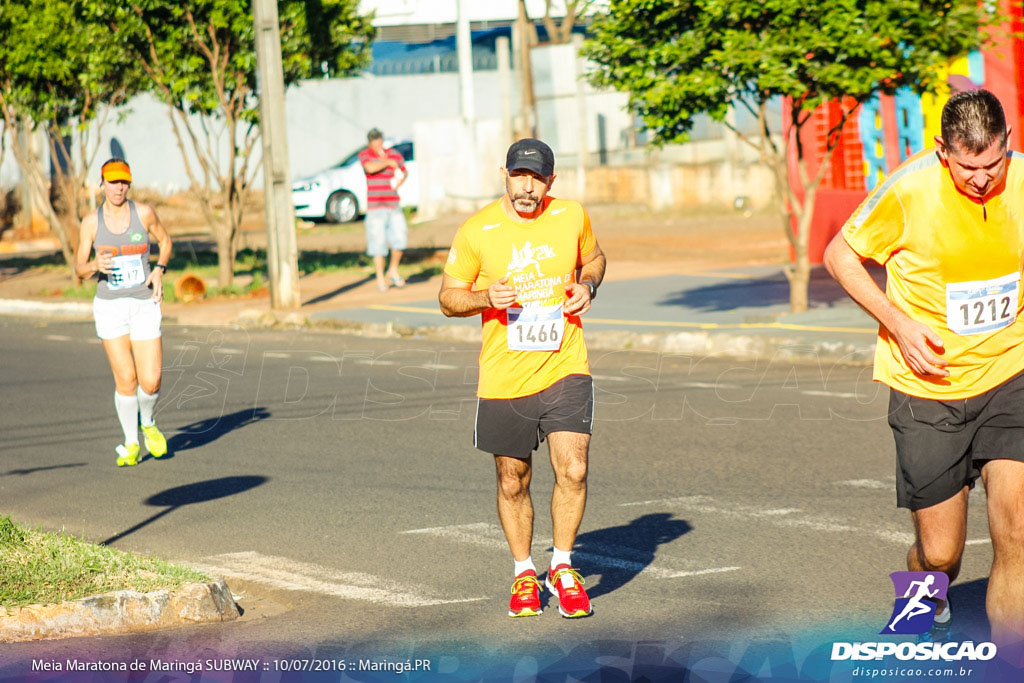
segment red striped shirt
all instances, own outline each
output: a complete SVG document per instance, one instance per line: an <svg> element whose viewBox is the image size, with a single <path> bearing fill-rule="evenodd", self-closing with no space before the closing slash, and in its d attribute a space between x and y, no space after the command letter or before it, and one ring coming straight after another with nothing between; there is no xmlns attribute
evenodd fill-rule
<svg viewBox="0 0 1024 683"><path fill-rule="evenodd" d="M386 149L384 157L379 156L367 146L359 155L359 162L364 165L367 184L367 210L380 209L390 209L399 207L399 195L391 184L395 176L395 169L389 166L375 173L366 172L365 163L384 161L385 157L397 161L403 174L407 173L402 155L393 149Z"/></svg>

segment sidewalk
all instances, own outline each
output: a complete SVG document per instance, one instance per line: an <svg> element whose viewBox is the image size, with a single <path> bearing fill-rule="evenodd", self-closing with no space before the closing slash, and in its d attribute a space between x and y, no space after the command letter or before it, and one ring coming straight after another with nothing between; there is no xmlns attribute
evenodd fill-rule
<svg viewBox="0 0 1024 683"><path fill-rule="evenodd" d="M627 262L611 269L590 312L583 317L589 347L610 350L628 349L703 355L750 357L799 357L848 362L871 362L878 324L853 302L821 267L812 271L809 312L789 314L789 285L780 267L765 266L669 273ZM299 311L272 311L269 299L242 298L164 305L164 314L167 324L204 325L240 324L245 326L302 325L339 329L366 336L432 337L473 342L479 340L480 318L445 318L436 303L441 277L409 282L404 288L378 292L373 277L339 273L313 273L299 280L303 304ZM91 318L90 302L49 302L0 299L0 313Z"/></svg>
<svg viewBox="0 0 1024 683"><path fill-rule="evenodd" d="M789 314L789 287L780 262L784 241L771 216L741 217L733 214L645 213L629 205L593 206L592 219L601 225L602 245L611 263L593 308L583 318L589 347L606 350L629 349L701 355L756 357L792 356L868 363L873 355L877 324L852 301L821 267L813 270L809 293L810 310L800 314ZM292 312L272 311L269 298L238 298L163 305L167 324L196 325L240 324L245 326L300 325L337 329L366 336L417 336L479 341L480 318L448 319L441 314L436 301L441 277L410 278L405 288L378 292L372 273L315 272L300 277L301 309ZM91 318L91 303L42 296L43 284L27 273L0 280L0 313ZM366 246L362 226L354 224L337 229L318 226L298 231L300 250L359 253ZM452 215L410 226L410 246L438 250L437 271L443 264L444 251L464 216ZM265 231L248 231L242 239L246 247L265 247ZM178 235L178 249L199 248L194 236ZM885 275L879 268L873 274L881 285ZM20 287L3 287L18 278ZM778 265L738 265L773 262Z"/></svg>

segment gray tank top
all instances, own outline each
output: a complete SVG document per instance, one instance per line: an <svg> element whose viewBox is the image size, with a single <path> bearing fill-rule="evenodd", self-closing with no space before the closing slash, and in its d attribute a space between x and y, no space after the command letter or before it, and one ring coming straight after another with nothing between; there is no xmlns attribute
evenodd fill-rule
<svg viewBox="0 0 1024 683"><path fill-rule="evenodd" d="M109 274L100 273L96 297L102 299L135 298L144 299L152 297L152 289L145 284L150 274L150 251L149 236L138 215L134 202L128 200L130 219L127 230L119 234L111 233L104 220L103 204L97 210L97 229L94 245L97 255L102 251L112 252L114 257L114 270Z"/></svg>

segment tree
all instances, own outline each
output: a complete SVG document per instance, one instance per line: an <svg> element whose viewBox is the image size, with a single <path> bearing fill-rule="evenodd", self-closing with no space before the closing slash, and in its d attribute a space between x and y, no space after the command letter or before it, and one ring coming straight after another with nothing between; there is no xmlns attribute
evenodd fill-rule
<svg viewBox="0 0 1024 683"><path fill-rule="evenodd" d="M149 78L152 91L169 106L169 116L190 182L218 246L219 282L223 287L232 284L237 232L245 210L245 195L260 165L252 157L259 138L256 63L251 1L240 0L132 0L124 3L109 3L103 18L113 32L121 36L125 50L137 60ZM375 32L369 17L357 13L358 0L278 0L285 85L316 76L348 75L366 67L370 58L370 44Z"/></svg>
<svg viewBox="0 0 1024 683"><path fill-rule="evenodd" d="M543 21L550 42L556 44L563 44L571 42L572 36L572 30L576 23L578 17L583 15L589 7L594 4L596 0L564 0L559 4L564 6L564 14L560 22L555 20L552 16L552 10L556 0L545 0L545 13ZM525 13L525 4L522 9Z"/></svg>
<svg viewBox="0 0 1024 683"><path fill-rule="evenodd" d="M134 62L126 57L112 34L93 19L89 0L7 0L0 8L0 33L6 37L0 44L0 114L14 142L12 149L24 181L45 213L52 232L57 236L69 268L73 263L73 253L77 244L78 228L85 206L87 173L99 149L101 128L113 110L138 89L141 73ZM46 130L55 182L53 188L43 172L39 152L18 143L19 133L33 133L40 129ZM55 194L62 209L57 213L50 200Z"/></svg>
<svg viewBox="0 0 1024 683"><path fill-rule="evenodd" d="M596 16L591 37L583 51L598 67L591 75L592 83L630 92L630 102L659 143L684 141L698 113L706 112L760 152L760 160L773 171L777 202L796 261L787 268L792 311L806 311L810 270L808 244L816 193L846 120L864 103L880 93L890 94L905 86L918 93L936 91L940 66L978 46L991 19L977 0L840 0L824 3L788 0L611 0L608 13ZM824 157L815 175L808 173L806 151L799 135L816 107L837 101L841 116L828 133ZM758 137L747 136L725 117L730 107L742 107L757 117ZM782 97L792 100L791 113L780 131L772 131L766 111L770 101ZM788 181L787 155L794 148L801 194L793 192ZM781 147L772 136L784 134Z"/></svg>

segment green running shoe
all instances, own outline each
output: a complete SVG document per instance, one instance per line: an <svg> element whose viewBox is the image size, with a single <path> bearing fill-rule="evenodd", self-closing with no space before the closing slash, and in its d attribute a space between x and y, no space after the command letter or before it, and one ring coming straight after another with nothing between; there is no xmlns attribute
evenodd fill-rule
<svg viewBox="0 0 1024 683"><path fill-rule="evenodd" d="M155 458L159 458L167 453L167 443L165 438L155 424L148 426L143 425L142 430L147 451Z"/></svg>
<svg viewBox="0 0 1024 683"><path fill-rule="evenodd" d="M139 457L140 447L138 443L122 444L116 446L115 451L117 455L116 463L118 467L126 466L135 466L139 461Z"/></svg>

